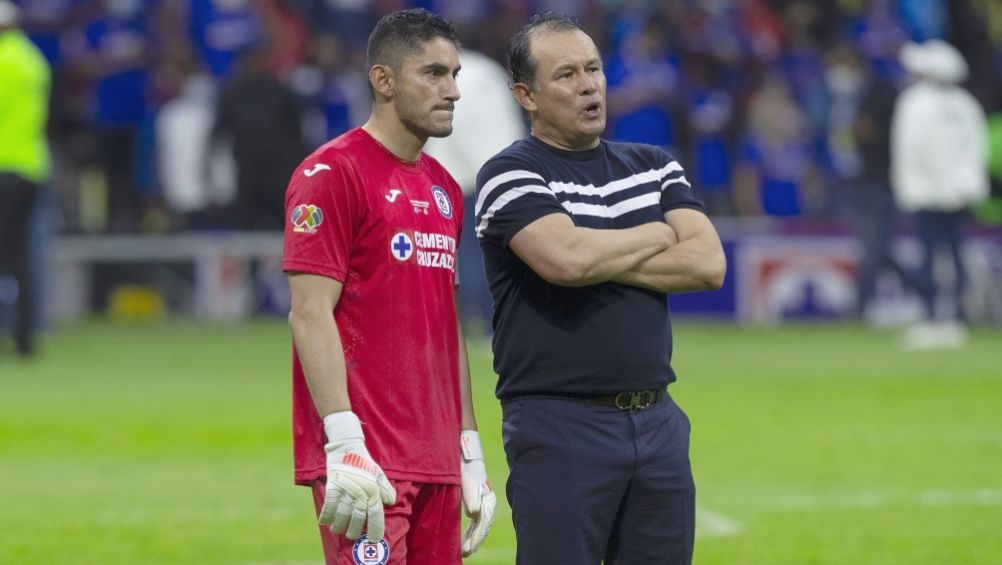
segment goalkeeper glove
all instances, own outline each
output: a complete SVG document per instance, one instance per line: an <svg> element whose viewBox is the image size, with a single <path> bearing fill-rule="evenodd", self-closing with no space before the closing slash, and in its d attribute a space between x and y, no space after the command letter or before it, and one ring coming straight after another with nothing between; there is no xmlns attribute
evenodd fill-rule
<svg viewBox="0 0 1002 565"><path fill-rule="evenodd" d="M325 447L327 478L325 497L319 519L319 524L328 525L334 534L343 534L350 539L359 538L366 523L369 542L379 542L383 537L385 532L383 505L393 505L396 500L396 492L379 466L373 461L366 448L360 422L351 410L327 415L323 420L328 442Z"/></svg>
<svg viewBox="0 0 1002 565"><path fill-rule="evenodd" d="M462 556L467 557L474 553L484 541L492 525L497 500L487 476L478 431L463 430L460 437L461 451L461 465L462 497L464 509L471 520L462 538Z"/></svg>

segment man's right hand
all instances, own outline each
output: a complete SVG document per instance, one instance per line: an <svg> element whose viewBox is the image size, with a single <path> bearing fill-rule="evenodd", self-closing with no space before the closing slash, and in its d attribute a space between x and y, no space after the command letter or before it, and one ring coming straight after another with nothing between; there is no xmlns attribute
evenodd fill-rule
<svg viewBox="0 0 1002 565"><path fill-rule="evenodd" d="M332 413L323 418L328 441L325 447L326 454L327 480L325 498L319 519L319 524L328 525L334 534L343 534L350 539L358 539L366 528L368 541L379 542L385 533L383 505L393 505L396 501L395 490L379 466L373 461L366 448L360 422L352 411Z"/></svg>

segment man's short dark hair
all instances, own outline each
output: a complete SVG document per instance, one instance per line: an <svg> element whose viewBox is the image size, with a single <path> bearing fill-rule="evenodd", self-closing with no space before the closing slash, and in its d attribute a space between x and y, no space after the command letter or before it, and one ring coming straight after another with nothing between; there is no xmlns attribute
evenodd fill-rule
<svg viewBox="0 0 1002 565"><path fill-rule="evenodd" d="M434 38L441 37L451 41L458 47L460 42L458 34L452 24L443 18L423 8L394 12L380 18L368 39L366 68L370 69L375 65L380 64L398 70L407 55L422 51L424 43Z"/></svg>
<svg viewBox="0 0 1002 565"><path fill-rule="evenodd" d="M557 32L584 31L574 18L563 14L549 11L542 14L535 15L528 23L513 36L508 45L507 56L507 63L510 74L511 86L518 83L526 84L534 91L537 87L537 63L530 55L530 39L532 34L538 31Z"/></svg>

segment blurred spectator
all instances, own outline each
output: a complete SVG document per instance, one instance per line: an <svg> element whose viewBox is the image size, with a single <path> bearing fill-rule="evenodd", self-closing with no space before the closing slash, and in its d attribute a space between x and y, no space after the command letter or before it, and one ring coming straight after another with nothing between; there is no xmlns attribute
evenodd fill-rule
<svg viewBox="0 0 1002 565"><path fill-rule="evenodd" d="M62 214L62 230L75 232L80 226L78 174L81 164L95 161L96 149L86 112L87 82L73 72L67 62L66 36L95 10L95 3L76 0L23 0L14 3L21 6L20 25L49 61L52 73L48 126L52 159L52 187Z"/></svg>
<svg viewBox="0 0 1002 565"><path fill-rule="evenodd" d="M905 288L919 292L922 287L911 270L905 269L895 257L892 248L898 213L894 201L889 180L890 162L890 130L897 90L890 82L870 72L868 63L862 60L850 45L844 44L837 47L829 54L826 81L831 95L829 139L829 150L837 177L851 187L850 195L851 214L860 238L860 258L857 275L857 315L863 319L877 314L869 309L876 297L878 279L883 272L895 273Z"/></svg>
<svg viewBox="0 0 1002 565"><path fill-rule="evenodd" d="M492 13L489 19L490 25L482 25L476 29L474 34L479 40L479 50L496 61L504 61L507 53L507 44L510 38L537 12L528 7L525 2L498 2L494 4ZM468 42L467 35L460 32L464 42Z"/></svg>
<svg viewBox="0 0 1002 565"><path fill-rule="evenodd" d="M816 213L824 207L824 197L805 115L795 103L785 82L775 74L767 78L750 102L747 116L748 124L742 141L741 160L735 174L734 186L737 210L743 215L798 216L807 212Z"/></svg>
<svg viewBox="0 0 1002 565"><path fill-rule="evenodd" d="M279 77L286 78L301 63L307 49L308 41L307 31L297 13L290 9L286 0L255 0L255 4L263 25L263 36L269 45L269 67L273 74Z"/></svg>
<svg viewBox="0 0 1002 565"><path fill-rule="evenodd" d="M733 213L731 185L731 159L730 152L735 106L733 97L722 81L722 70L709 57L693 54L683 60L683 74L689 110L686 137L691 150L688 160L690 173L699 197L703 200L709 214L724 215Z"/></svg>
<svg viewBox="0 0 1002 565"><path fill-rule="evenodd" d="M157 165L164 199L170 211L184 228L209 228L220 221L215 212L232 202L236 188L235 170L231 145L211 144L212 132L216 118L216 98L215 85L210 75L202 71L200 65L189 57L166 61L158 73L158 82L161 89L173 95L161 108L156 118Z"/></svg>
<svg viewBox="0 0 1002 565"><path fill-rule="evenodd" d="M75 0L20 0L20 26L43 53L49 62L51 67L58 67L62 61L62 52L60 48L60 42L75 21L80 18L87 9L86 3Z"/></svg>
<svg viewBox="0 0 1002 565"><path fill-rule="evenodd" d="M252 0L178 0L177 5L181 8L187 8L186 20L189 27L189 32L204 63L211 73L217 77L227 77L239 53L261 40L264 34L259 14L253 9Z"/></svg>
<svg viewBox="0 0 1002 565"><path fill-rule="evenodd" d="M749 0L745 2L736 4L731 15L734 20L734 26L740 41L740 56L743 55L759 64L770 64L780 56L782 51L783 22L764 0ZM719 34L715 36L709 36L703 41L711 41L719 38Z"/></svg>
<svg viewBox="0 0 1002 565"><path fill-rule="evenodd" d="M825 130L826 114L826 90L824 80L824 63L820 46L812 33L821 14L815 2L798 0L789 4L783 13L786 35L785 44L777 64L790 88L791 94L805 114L810 135L816 135Z"/></svg>
<svg viewBox="0 0 1002 565"><path fill-rule="evenodd" d="M874 66L879 76L896 82L900 77L900 67L897 60L897 55L901 47L910 38L901 21L895 12L895 0L864 0L865 7L853 21L852 30L858 47L863 54Z"/></svg>
<svg viewBox="0 0 1002 565"><path fill-rule="evenodd" d="M450 172L464 192L464 223L458 254L460 312L463 317L463 327L470 331L488 331L492 326L492 301L483 267L481 252L475 233L476 176L481 166L490 158L526 134L521 110L515 101L508 86L508 73L500 64L480 53L466 49L460 53L461 70L456 80L461 98L457 101L452 134L445 138L429 138L424 150L438 160Z"/></svg>
<svg viewBox="0 0 1002 565"><path fill-rule="evenodd" d="M41 184L47 182L50 172L50 161L45 133L50 82L50 70L44 55L17 26L19 10L10 1L0 0L0 118L0 273L12 274L17 286L14 336L17 354L30 355L34 350L34 293L36 285L29 267L29 243L30 225Z"/></svg>
<svg viewBox="0 0 1002 565"><path fill-rule="evenodd" d="M322 32L314 37L311 42L307 61L292 74L291 85L307 103L310 109L308 117L306 134L309 147L314 148L363 123L369 114L371 103L367 79L364 75L345 52L339 38L331 32Z"/></svg>
<svg viewBox="0 0 1002 565"><path fill-rule="evenodd" d="M374 3L370 0L302 0L304 20L309 23L314 34L322 34L331 33L341 38L347 52L360 51L364 52L370 31L374 28L377 18Z"/></svg>
<svg viewBox="0 0 1002 565"><path fill-rule="evenodd" d="M912 213L924 253L920 275L923 284L927 323L912 328L906 336L907 345L914 347L962 344L967 333L956 322L965 318L963 299L967 278L962 256L962 228L968 214L968 207L988 197L986 119L982 108L969 92L958 85L968 77L968 68L962 56L952 45L940 40L931 40L921 44L908 44L901 50L901 64L916 81L902 92L895 106L891 133L892 181L897 201L902 210ZM953 270L953 302L949 313L937 311L938 284L934 272L934 261L939 247L945 247L949 253Z"/></svg>
<svg viewBox="0 0 1002 565"><path fill-rule="evenodd" d="M948 15L944 0L899 0L901 17L904 25L910 30L912 38L918 41L925 41L931 39L941 39L946 35Z"/></svg>
<svg viewBox="0 0 1002 565"><path fill-rule="evenodd" d="M247 49L238 60L234 74L224 87L218 99L217 116L213 137L217 142L231 142L237 169L237 192L232 211L226 218L226 227L254 230L280 230L284 225L284 198L285 188L293 171L308 153L302 131L303 112L301 101L294 91L269 72L269 50L264 43Z"/></svg>
<svg viewBox="0 0 1002 565"><path fill-rule="evenodd" d="M103 0L104 11L90 19L71 39L71 46L68 54L76 71L92 81L92 98L90 115L98 146L97 162L103 175L107 203L106 229L117 232L137 231L142 211L135 178L136 164L136 144L140 125L147 112L147 88L150 47L150 35L146 20L146 0Z"/></svg>
<svg viewBox="0 0 1002 565"><path fill-rule="evenodd" d="M606 134L620 141L647 143L668 149L676 145L673 116L673 104L679 85L678 74L665 33L664 25L657 18L636 23L642 28L639 32L628 34L618 52L608 57L605 63L608 93L609 125Z"/></svg>
<svg viewBox="0 0 1002 565"><path fill-rule="evenodd" d="M465 0L461 2L450 0L434 0L428 9L442 16L453 24L461 34L465 47L472 48L469 42L478 39L469 33L461 33L465 31L475 30L479 23L493 17L493 13L496 9L492 0Z"/></svg>
<svg viewBox="0 0 1002 565"><path fill-rule="evenodd" d="M860 61L852 47L848 45L838 45L827 54L827 63L824 76L828 100L826 149L831 171L837 181L852 183L863 175L864 161L867 157L860 146L867 140L880 150L879 142L889 143L886 131L882 136L872 130L875 125L882 122L884 108L872 107L868 113L863 107L863 100L867 93L879 95L881 105L886 104L888 128L896 91L885 81L871 75L865 62ZM863 122L868 134L860 138L858 128ZM887 147L882 147L883 151L873 156L876 160L890 151ZM873 112L881 114L880 119Z"/></svg>

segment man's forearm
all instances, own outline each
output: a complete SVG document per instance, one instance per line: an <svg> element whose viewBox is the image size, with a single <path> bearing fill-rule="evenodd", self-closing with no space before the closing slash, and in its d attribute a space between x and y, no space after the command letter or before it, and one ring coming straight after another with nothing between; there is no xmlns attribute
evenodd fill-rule
<svg viewBox="0 0 1002 565"><path fill-rule="evenodd" d="M584 286L613 280L669 248L672 237L666 235L670 230L666 224L659 222L654 222L633 228L621 230L603 230L584 228L575 228L578 232L573 242L566 251L570 271L566 286Z"/></svg>
<svg viewBox="0 0 1002 565"><path fill-rule="evenodd" d="M341 340L332 316L328 313L310 313L299 315L293 313L290 317L290 325L294 342L314 402L321 417L334 412L352 410L347 392L346 377L346 367Z"/></svg>
<svg viewBox="0 0 1002 565"><path fill-rule="evenodd" d="M587 250L582 250L589 259L581 276L581 284L592 284L609 281L622 274L636 268L644 262L669 248L670 242L663 236L666 226L660 222L639 226L633 229L620 231L606 230L595 230L590 239L599 245L589 242L584 244L596 250L589 255ZM602 246L602 240L611 239L608 244Z"/></svg>
<svg viewBox="0 0 1002 565"><path fill-rule="evenodd" d="M617 275L612 281L667 293L676 293L719 288L723 283L724 273L726 268L724 255L717 238L707 235L683 241L641 262L634 267Z"/></svg>
<svg viewBox="0 0 1002 565"><path fill-rule="evenodd" d="M461 429L466 430L477 430L477 425L472 400L472 387L469 367L467 346L461 323L459 317L458 305L459 301L457 295L456 299L457 313L457 323L459 362L458 372L461 397L462 424Z"/></svg>
<svg viewBox="0 0 1002 565"><path fill-rule="evenodd" d="M652 222L626 229L594 229L575 226L569 216L555 213L539 219L525 227L512 238L509 245L513 252L544 280L560 286L579 287L608 281L668 248L678 240L674 231L666 222Z"/></svg>

